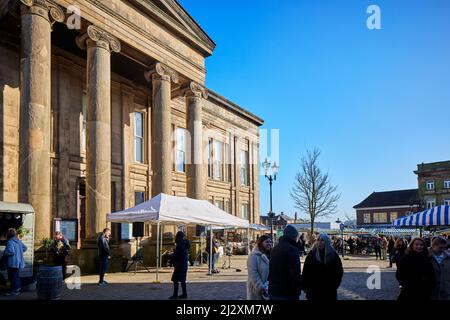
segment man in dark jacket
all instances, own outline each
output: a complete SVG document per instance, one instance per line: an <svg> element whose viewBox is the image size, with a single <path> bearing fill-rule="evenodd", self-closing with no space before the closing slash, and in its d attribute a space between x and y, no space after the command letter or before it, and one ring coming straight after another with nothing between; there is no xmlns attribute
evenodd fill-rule
<svg viewBox="0 0 450 320"><path fill-rule="evenodd" d="M270 255L269 274L269 295L271 300L298 300L301 292L301 268L297 243L299 234L296 228L290 225L287 225L284 230L283 235L279 240L278 244L273 248Z"/></svg>
<svg viewBox="0 0 450 320"><path fill-rule="evenodd" d="M99 276L100 277L99 281L99 285L101 286L107 284L107 283L108 282L104 281L104 276L108 268L110 256L109 240L111 232L109 228L105 228L102 233L99 237L97 241L99 256L100 261Z"/></svg>
<svg viewBox="0 0 450 320"><path fill-rule="evenodd" d="M390 236L388 242L387 250L389 258L389 264L388 268L392 268L393 262L393 258L395 242L392 236Z"/></svg>

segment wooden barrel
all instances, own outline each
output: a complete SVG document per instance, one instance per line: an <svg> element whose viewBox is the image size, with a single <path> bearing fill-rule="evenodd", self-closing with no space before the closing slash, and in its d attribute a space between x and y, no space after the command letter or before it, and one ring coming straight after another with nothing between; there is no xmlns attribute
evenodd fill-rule
<svg viewBox="0 0 450 320"><path fill-rule="evenodd" d="M37 286L36 286L38 298L39 299L53 300L60 299L63 287L64 282L63 281L62 270L61 266L40 266L37 275Z"/></svg>

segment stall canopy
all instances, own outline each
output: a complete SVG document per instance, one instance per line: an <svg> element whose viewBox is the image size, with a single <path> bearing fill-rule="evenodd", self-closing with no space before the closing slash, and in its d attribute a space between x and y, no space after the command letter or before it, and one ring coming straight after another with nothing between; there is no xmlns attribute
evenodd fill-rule
<svg viewBox="0 0 450 320"><path fill-rule="evenodd" d="M122 211L111 213L107 215L107 220L111 222L140 222L192 224L233 227L242 228L249 228L249 221L234 216L220 209L206 200L198 200L185 197L173 196L161 193L153 198L134 207Z"/></svg>
<svg viewBox="0 0 450 320"><path fill-rule="evenodd" d="M393 223L394 226L414 226L418 227L425 226L446 226L450 225L450 206L446 205L441 205L443 206L438 206L425 211L424 211L409 215L409 216L396 219Z"/></svg>

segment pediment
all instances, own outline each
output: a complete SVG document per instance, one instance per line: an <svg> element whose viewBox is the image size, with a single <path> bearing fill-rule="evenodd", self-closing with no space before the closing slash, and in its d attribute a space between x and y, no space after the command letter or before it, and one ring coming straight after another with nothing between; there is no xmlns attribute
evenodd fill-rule
<svg viewBox="0 0 450 320"><path fill-rule="evenodd" d="M144 13L150 16L179 37L187 42L203 54L205 57L211 55L215 47L215 43L181 5L178 1L174 0L128 0L128 2L138 8Z"/></svg>

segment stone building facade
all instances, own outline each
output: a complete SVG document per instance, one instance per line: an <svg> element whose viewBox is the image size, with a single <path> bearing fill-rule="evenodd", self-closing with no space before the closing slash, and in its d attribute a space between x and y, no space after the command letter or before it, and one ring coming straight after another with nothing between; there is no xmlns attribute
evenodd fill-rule
<svg viewBox="0 0 450 320"><path fill-rule="evenodd" d="M418 179L419 193L423 210L432 208L433 207L441 205L450 205L450 161L441 161L441 162L417 164L417 170L413 172L417 175Z"/></svg>
<svg viewBox="0 0 450 320"><path fill-rule="evenodd" d="M1 2L0 9L0 105L0 141L3 151L0 158L0 200L31 203L36 211L36 241L52 235L55 218L76 221L79 249L108 225L106 213L130 207L161 192L176 195L209 200L232 214L249 219L251 223L259 223L258 163L259 127L264 123L261 119L205 87L205 59L212 54L215 44L176 0L83 0L75 2L66 0L12 0ZM121 226L112 226L117 239L124 233ZM74 14L73 3L79 11L80 25L76 25L78 16Z"/></svg>

